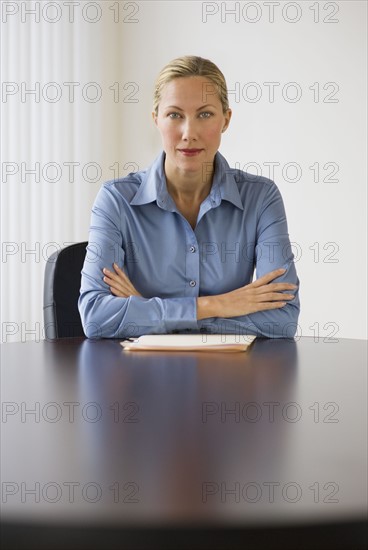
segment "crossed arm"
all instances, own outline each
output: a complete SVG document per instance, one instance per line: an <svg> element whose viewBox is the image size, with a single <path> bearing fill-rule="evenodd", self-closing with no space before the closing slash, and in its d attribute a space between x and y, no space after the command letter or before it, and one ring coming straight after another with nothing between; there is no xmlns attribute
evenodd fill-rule
<svg viewBox="0 0 368 550"><path fill-rule="evenodd" d="M81 294L79 301L79 309L85 334L90 338L112 338L178 331L197 331L252 334L274 338L293 337L296 332L299 312L298 279L293 261L287 230L286 220L281 198L276 188L271 189L263 205L263 210L268 212L267 216L259 215L257 242L254 261L258 279L251 283L222 294L193 297L147 297L136 289L134 279L130 280L123 268L127 261L127 255L121 245L121 219L125 214L122 210L120 197L109 188L103 188L96 199L92 214L88 252L82 272ZM92 254L95 248L98 252L95 259Z"/></svg>
<svg viewBox="0 0 368 550"><path fill-rule="evenodd" d="M287 270L280 268L270 272L251 283L229 292L219 295L200 297L197 298L197 320L215 317L228 318L242 316L261 311L281 308L285 306L287 302L294 299L294 295L290 292L281 292L296 290L298 285L284 282L272 283L274 279L284 274ZM103 270L104 276L103 280L110 288L111 293L115 296L119 297L128 298L131 296L141 296L123 270L114 262L114 273L105 267Z"/></svg>

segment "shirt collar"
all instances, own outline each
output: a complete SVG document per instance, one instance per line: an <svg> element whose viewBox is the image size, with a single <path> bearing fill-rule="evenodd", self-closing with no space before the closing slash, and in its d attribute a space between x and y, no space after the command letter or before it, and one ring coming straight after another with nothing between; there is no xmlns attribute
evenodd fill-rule
<svg viewBox="0 0 368 550"><path fill-rule="evenodd" d="M230 202L242 210L244 210L244 208L236 181L236 170L231 168L223 155L218 150L215 156L215 170L212 187L210 195L214 193L214 198L219 205L222 199Z"/></svg>
<svg viewBox="0 0 368 550"><path fill-rule="evenodd" d="M136 194L130 202L131 205L141 205L150 203L158 200L159 196L159 188L164 186L166 190L166 178L164 172L163 164L165 156L165 152L163 150L160 154L148 168L143 175L142 181Z"/></svg>
<svg viewBox="0 0 368 550"><path fill-rule="evenodd" d="M167 190L164 169L165 152L163 150L143 175L142 182L136 194L130 202L131 205L141 205L150 203L156 201L159 206L166 208L170 205L173 206L173 201ZM218 206L222 199L230 202L240 209L244 209L236 182L235 177L236 171L230 168L229 164L221 153L218 150L215 156L215 170L212 187L209 197L213 206Z"/></svg>

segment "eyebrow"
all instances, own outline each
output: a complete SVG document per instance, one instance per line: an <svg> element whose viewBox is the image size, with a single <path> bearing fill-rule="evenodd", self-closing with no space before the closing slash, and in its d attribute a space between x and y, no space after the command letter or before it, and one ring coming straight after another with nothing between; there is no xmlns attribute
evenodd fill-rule
<svg viewBox="0 0 368 550"><path fill-rule="evenodd" d="M196 111L200 111L202 109L208 107L210 107L217 108L213 105L211 104L207 104L202 106L197 109L196 110ZM172 105L167 107L166 106L165 110L168 109L172 109L170 108L176 109L182 111L184 110L177 106Z"/></svg>

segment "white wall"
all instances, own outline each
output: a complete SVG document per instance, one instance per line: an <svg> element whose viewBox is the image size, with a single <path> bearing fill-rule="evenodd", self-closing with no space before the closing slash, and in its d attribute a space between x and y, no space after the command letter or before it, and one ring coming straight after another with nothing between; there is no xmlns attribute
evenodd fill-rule
<svg viewBox="0 0 368 550"><path fill-rule="evenodd" d="M35 2L18 2L20 12L6 16L3 9L3 81L30 86L36 83L58 82L64 95L54 104L41 96L39 104L16 93L3 98L3 162L13 162L19 171L2 179L2 341L19 340L42 335L42 288L45 260L54 248L47 245L87 239L91 204L103 180L114 178L113 164L118 162L120 175L146 167L160 151L160 140L151 120L153 81L162 66L178 55L192 54L210 58L221 68L227 78L233 117L220 149L231 165L269 176L270 164L275 163L273 177L283 194L300 282L301 311L299 335L343 338L366 338L366 257L366 183L367 3L358 1L326 2L122 2L107 1L98 3L82 2L74 8L74 23L69 8L59 1L59 12L48 2L41 2L40 22L23 12L21 4L34 9ZM58 163L63 168L61 181L52 183L22 174L21 162ZM91 103L85 98L94 91L93 85L82 94L83 85L96 81L102 92L101 100ZM86 175L81 168L92 161L101 166L101 177L92 184L93 168ZM70 102L65 82L79 82L74 102ZM70 183L68 170L63 162L78 162L75 181ZM119 98L115 97L111 87L120 88ZM24 253L26 248L37 250L33 255ZM59 22L46 21L60 15Z"/></svg>

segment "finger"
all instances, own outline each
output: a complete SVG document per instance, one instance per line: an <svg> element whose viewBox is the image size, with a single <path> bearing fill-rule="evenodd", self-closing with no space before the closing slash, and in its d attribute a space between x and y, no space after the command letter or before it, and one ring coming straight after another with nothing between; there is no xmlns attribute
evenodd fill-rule
<svg viewBox="0 0 368 550"><path fill-rule="evenodd" d="M114 261L113 266L115 270L115 274L106 268L102 268L105 275L103 279L107 284L115 289L122 294L119 295L126 297L133 296L131 295L141 296L132 283L129 278L121 268Z"/></svg>
<svg viewBox="0 0 368 550"><path fill-rule="evenodd" d="M136 290L134 286L129 278L125 272L115 263L113 265L118 277L120 281L122 280L130 295L135 294L139 294Z"/></svg>
<svg viewBox="0 0 368 550"><path fill-rule="evenodd" d="M125 293L129 293L129 295L133 294L135 290L132 284L127 276L121 271L122 276L119 274L115 274L111 272L106 268L102 271L107 274L103 279L107 284L121 290L121 291Z"/></svg>
<svg viewBox="0 0 368 550"><path fill-rule="evenodd" d="M291 283L284 282L281 282L277 283L270 283L264 287L273 291L276 290L294 290L298 288L298 285Z"/></svg>
<svg viewBox="0 0 368 550"><path fill-rule="evenodd" d="M108 277L105 276L103 279L104 281L107 285L123 292L128 292L129 290L128 285L124 284L124 282Z"/></svg>
<svg viewBox="0 0 368 550"><path fill-rule="evenodd" d="M122 279L126 280L126 277L124 273L123 272L119 273L118 273L115 271L111 271L106 268L103 269L104 274L108 275L111 278L113 278L117 280Z"/></svg>
<svg viewBox="0 0 368 550"><path fill-rule="evenodd" d="M111 277L113 276L116 277L121 277L125 279L129 279L128 278L124 271L117 266L118 265L114 263L113 266L115 271L112 271L107 268L103 268L103 272Z"/></svg>
<svg viewBox="0 0 368 550"><path fill-rule="evenodd" d="M289 283L269 283L269 284L261 286L256 288L255 291L258 294L262 294L270 292L279 292L285 290L291 292L289 291L294 291L297 289L297 285L296 285Z"/></svg>
<svg viewBox="0 0 368 550"><path fill-rule="evenodd" d="M266 284L285 273L287 269L281 268L271 271L272 272L266 274L255 281L249 286L252 286L257 287L262 286Z"/></svg>
<svg viewBox="0 0 368 550"><path fill-rule="evenodd" d="M116 296L124 297L128 297L132 295L132 293L127 289L121 286L115 285L111 284L113 285L109 285L109 288L112 294L113 294Z"/></svg>
<svg viewBox="0 0 368 550"><path fill-rule="evenodd" d="M259 307L258 307L256 311L262 311L271 309L275 309L285 307L283 306L287 305L287 302L277 301L279 302L263 302L258 304Z"/></svg>
<svg viewBox="0 0 368 550"><path fill-rule="evenodd" d="M262 294L258 295L258 299L262 302L278 301L293 300L295 295L283 293L265 293L267 294Z"/></svg>
<svg viewBox="0 0 368 550"><path fill-rule="evenodd" d="M117 274L130 282L130 280L129 278L123 269L120 268L119 265L114 262L113 265L114 269Z"/></svg>
<svg viewBox="0 0 368 550"><path fill-rule="evenodd" d="M119 275L124 275L124 277L127 277L127 274L120 268L122 267L119 267L117 263L114 262L112 265L113 268L115 269L116 273L119 273Z"/></svg>
<svg viewBox="0 0 368 550"><path fill-rule="evenodd" d="M103 268L103 273L111 279L118 280L119 280L119 276L115 273L106 268Z"/></svg>
<svg viewBox="0 0 368 550"><path fill-rule="evenodd" d="M133 284L127 275L118 265L118 264L115 263L113 264L114 268L118 274L118 276L123 278L127 286L131 291L132 295L133 293L138 294Z"/></svg>
<svg viewBox="0 0 368 550"><path fill-rule="evenodd" d="M112 294L115 296L119 297L128 298L130 295L127 293L125 293L120 290L114 289L112 286L110 289Z"/></svg>

